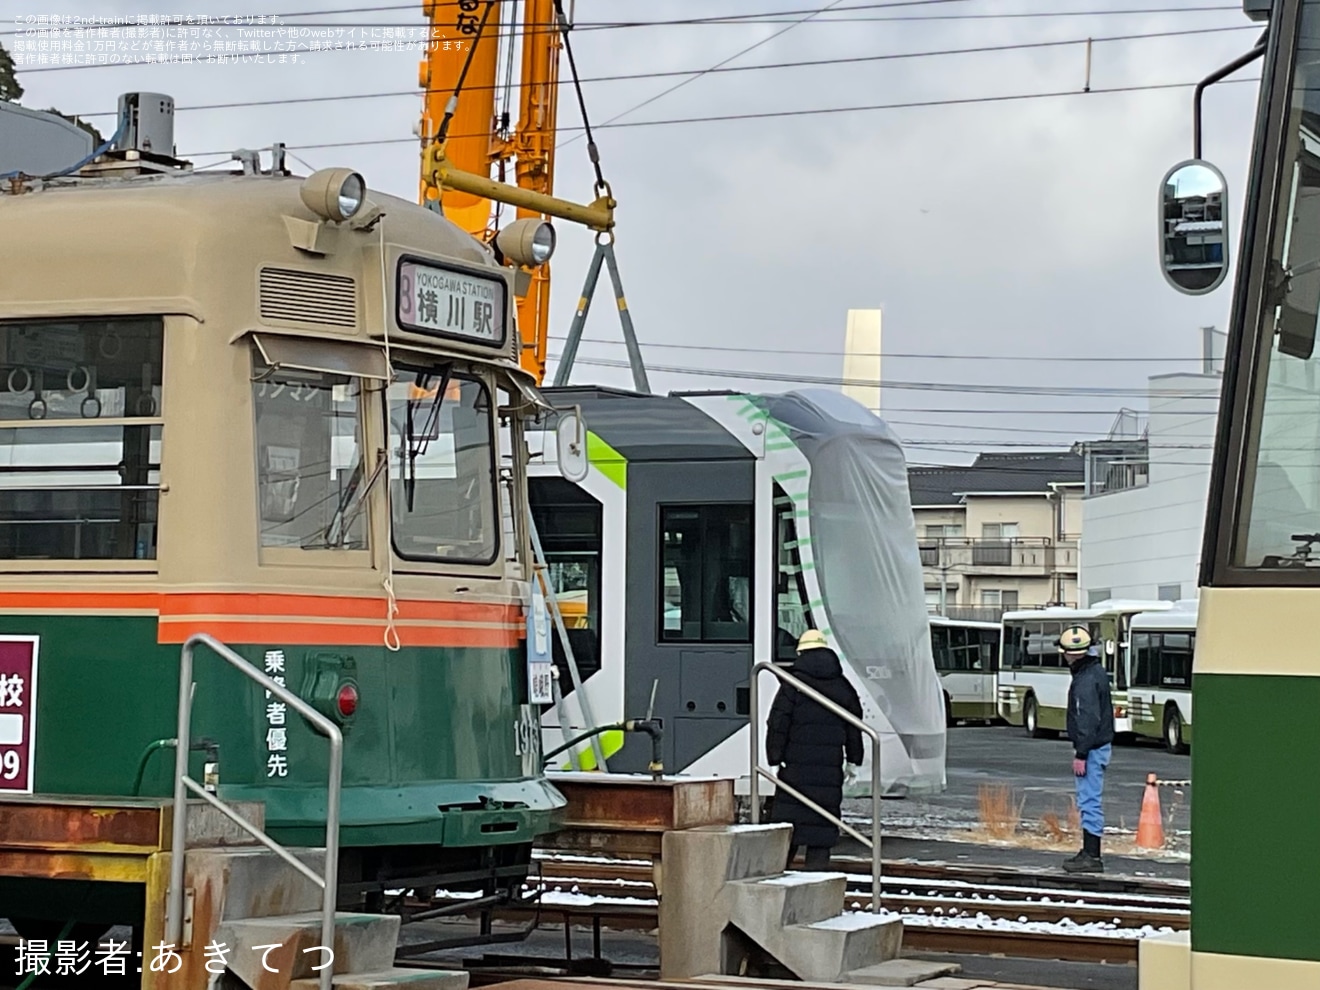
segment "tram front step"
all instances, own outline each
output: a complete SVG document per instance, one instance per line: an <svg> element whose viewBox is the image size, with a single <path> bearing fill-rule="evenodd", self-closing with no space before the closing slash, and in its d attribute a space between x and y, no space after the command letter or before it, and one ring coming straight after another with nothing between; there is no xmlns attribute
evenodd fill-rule
<svg viewBox="0 0 1320 990"><path fill-rule="evenodd" d="M353 975L336 975L331 982L333 986L342 990L387 990L391 988L402 988L406 990L469 990L469 973L461 971L439 971L392 968L379 972L365 973ZM292 981L289 990L318 990L319 982L315 977Z"/></svg>
<svg viewBox="0 0 1320 990"><path fill-rule="evenodd" d="M231 948L226 959L227 967L249 986L275 989L276 985L288 986L295 981L320 976L314 968L327 963L329 957L318 949L322 946L320 913L240 919L223 923L217 935L218 941ZM380 973L392 969L401 921L398 916L339 912L335 919L333 972L337 975Z"/></svg>

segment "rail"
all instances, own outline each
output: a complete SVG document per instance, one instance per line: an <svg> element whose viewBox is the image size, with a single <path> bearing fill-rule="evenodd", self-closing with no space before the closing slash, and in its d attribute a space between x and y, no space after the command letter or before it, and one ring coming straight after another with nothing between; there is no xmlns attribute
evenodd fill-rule
<svg viewBox="0 0 1320 990"><path fill-rule="evenodd" d="M864 721L772 662L762 661L753 666L749 687L751 773L749 782L752 824L758 824L760 819L759 778L763 776L835 825L855 838L871 851L873 892L871 908L873 914L881 914L881 883L882 877L880 812L881 790L881 742L879 732ZM779 779L771 770L760 762L759 703L758 676L761 671L768 671L785 683L790 685L847 723L855 726L872 741L871 775L872 838L868 838L842 820Z"/></svg>
<svg viewBox="0 0 1320 990"><path fill-rule="evenodd" d="M200 632L187 639L181 651L179 704L169 888L167 910L167 942L178 946L182 937L184 894L184 860L186 844L187 791L194 792L323 890L321 946L334 946L343 747L342 733L331 720L211 636ZM324 875L320 876L250 822L206 790L187 774L190 745L193 655L197 646L202 644L306 719L330 743ZM330 964L319 972L319 990L331 990L334 967Z"/></svg>

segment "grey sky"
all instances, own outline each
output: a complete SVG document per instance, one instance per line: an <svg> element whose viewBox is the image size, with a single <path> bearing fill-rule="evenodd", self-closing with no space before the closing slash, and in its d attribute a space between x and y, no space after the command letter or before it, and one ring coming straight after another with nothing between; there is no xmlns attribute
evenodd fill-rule
<svg viewBox="0 0 1320 990"><path fill-rule="evenodd" d="M649 365L838 377L847 308L883 307L886 353L1175 357L1146 363L886 359L882 376L892 382L1141 389L1147 375L1198 368L1200 325L1225 326L1232 282L1204 298L1183 297L1168 287L1158 270L1157 209L1162 175L1191 152L1191 88L711 123L598 129L604 171L619 203L617 249L627 296ZM854 11L799 26L732 63L742 65L1225 27L1243 30L1094 44L1091 88L1193 82L1250 48L1261 31L1234 6L1194 12L1208 0L963 0L930 5ZM1072 46L708 75L624 118L621 122L1081 90L1086 46ZM403 90L416 86L417 52L315 54L303 65L154 66L38 72L19 65L25 106L112 113L120 91L167 91L178 105ZM419 157L411 143L298 151L299 145L411 137L421 100L407 97L220 111L179 111L178 150L193 153L286 142L311 166L351 165L376 189L415 199ZM1059 442L1105 433L1119 405L1145 409L1141 397L1012 395L888 388L882 406L917 462L967 459L964 452L998 441ZM765 23L579 31L573 46L583 76L705 68L785 26ZM1221 83L1206 94L1204 152L1228 179L1232 259L1235 263L1256 84ZM577 21L650 20L812 8L826 0L577 0ZM367 6L373 0L268 0L268 6L174 0L66 4L68 14L233 14ZM566 333L592 248L590 233L561 224L553 267L552 336ZM596 125L678 81L647 78L586 85L587 108ZM592 176L581 140L561 149L556 166L556 193L589 200ZM1154 8L1183 8L1177 13L880 22L873 18ZM586 365L581 359L623 359L621 345L586 343L573 379L629 387L626 369ZM779 392L792 384L651 372L652 388L748 388ZM615 311L603 280L587 329L588 338L620 339ZM422 25L418 6L319 20ZM560 125L577 126L576 102L567 86L561 94ZM762 348L766 353L691 348Z"/></svg>

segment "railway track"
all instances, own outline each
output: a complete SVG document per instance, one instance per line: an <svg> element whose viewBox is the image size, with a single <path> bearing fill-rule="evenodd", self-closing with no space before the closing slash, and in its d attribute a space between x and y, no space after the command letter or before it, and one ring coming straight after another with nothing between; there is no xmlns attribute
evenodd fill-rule
<svg viewBox="0 0 1320 990"><path fill-rule="evenodd" d="M904 945L917 951L987 954L1093 962L1136 962L1138 942L1144 935L1163 930L1185 930L1190 924L1189 886L1186 882L1134 877L1054 875L1008 868L896 861L884 863L882 907L905 917ZM659 923L652 864L645 860L626 860L548 853L539 857L525 890L529 896L539 894L540 905L500 913L509 920L526 920L538 912L544 921L591 925L596 928L650 933ZM831 869L850 874L845 903L850 910L871 910L870 860L835 858ZM455 902L441 895L435 906Z"/></svg>

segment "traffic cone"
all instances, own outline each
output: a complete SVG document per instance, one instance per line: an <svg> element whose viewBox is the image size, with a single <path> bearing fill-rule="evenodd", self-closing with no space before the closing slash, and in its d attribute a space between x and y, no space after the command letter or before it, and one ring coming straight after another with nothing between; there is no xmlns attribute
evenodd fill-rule
<svg viewBox="0 0 1320 990"><path fill-rule="evenodd" d="M1148 849L1161 849L1164 845L1161 814L1156 775L1152 772L1147 778L1135 843L1137 847Z"/></svg>

